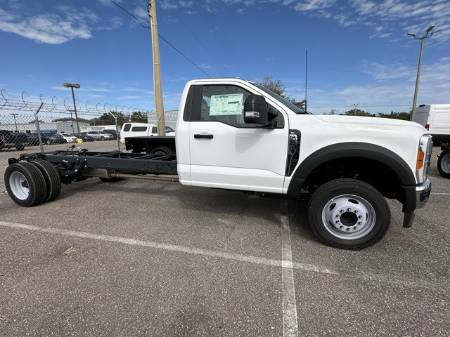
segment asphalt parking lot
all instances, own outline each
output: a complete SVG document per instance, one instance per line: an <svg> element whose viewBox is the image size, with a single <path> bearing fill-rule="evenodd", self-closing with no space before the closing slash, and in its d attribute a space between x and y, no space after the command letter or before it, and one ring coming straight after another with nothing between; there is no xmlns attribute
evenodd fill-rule
<svg viewBox="0 0 450 337"><path fill-rule="evenodd" d="M303 203L256 197L237 192L183 187L177 184L134 181L103 183L95 179L65 186L59 200L34 208L19 208L3 192L0 196L0 336L284 336L412 336L450 336L450 281L449 264L450 216L450 181L439 177L435 165L439 148L434 148L432 169L433 193L426 208L417 211L414 227L403 230L400 204L391 201L392 223L386 238L375 246L362 251L345 251L326 247L316 241L307 227ZM105 150L114 148L114 142L97 142L86 145L92 149ZM0 164L16 154L0 152Z"/></svg>

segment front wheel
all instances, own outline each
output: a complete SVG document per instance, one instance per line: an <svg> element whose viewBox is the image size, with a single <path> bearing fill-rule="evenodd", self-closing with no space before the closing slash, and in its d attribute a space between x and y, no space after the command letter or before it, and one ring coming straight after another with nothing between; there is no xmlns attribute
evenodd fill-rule
<svg viewBox="0 0 450 337"><path fill-rule="evenodd" d="M323 242L328 245L339 248L350 249L361 249L372 245L382 239L388 229L390 222L390 210L386 201L379 191L367 183L353 179L337 179L328 182L319 187L313 194L310 200L308 208L308 213L309 223L315 235Z"/></svg>
<svg viewBox="0 0 450 337"><path fill-rule="evenodd" d="M437 165L438 169L439 172L441 176L446 178L450 178L450 151L448 150L447 150L442 152L439 156Z"/></svg>

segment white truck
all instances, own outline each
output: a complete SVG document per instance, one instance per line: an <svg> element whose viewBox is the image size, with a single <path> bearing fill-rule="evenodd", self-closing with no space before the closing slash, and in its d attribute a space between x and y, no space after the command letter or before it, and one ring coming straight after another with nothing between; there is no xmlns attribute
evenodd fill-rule
<svg viewBox="0 0 450 337"><path fill-rule="evenodd" d="M131 122L123 124L120 133L120 142L125 144L125 138L134 137L158 136L158 129L157 125L153 124L141 123L134 123ZM175 136L175 131L171 127L167 126L165 128L165 134L168 136Z"/></svg>
<svg viewBox="0 0 450 337"><path fill-rule="evenodd" d="M415 209L423 206L430 196L431 184L427 176L433 142L428 131L417 123L378 118L305 114L288 100L257 84L239 79L192 80L186 86L181 99L175 137L126 137L127 152L90 152L86 150L73 150L21 155L19 159L11 158L5 174L5 184L11 198L20 206L32 206L55 199L61 190L61 183L69 183L93 177L108 181L124 178L132 178L178 182L183 185L255 192L264 196L279 195L289 198L308 198L308 221L314 233L322 242L335 247L350 249L360 249L376 243L385 235L390 223L390 210L385 198L395 198L403 204L404 228L412 225Z"/></svg>
<svg viewBox="0 0 450 337"><path fill-rule="evenodd" d="M420 124L426 128L433 137L434 143L441 143L450 142L450 104L433 104L429 105L420 105L416 110L414 117L414 121Z"/></svg>

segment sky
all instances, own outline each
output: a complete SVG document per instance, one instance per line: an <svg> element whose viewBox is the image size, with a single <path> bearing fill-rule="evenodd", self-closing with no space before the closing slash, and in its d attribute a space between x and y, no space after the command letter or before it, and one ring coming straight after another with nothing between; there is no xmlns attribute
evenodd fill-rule
<svg viewBox="0 0 450 337"><path fill-rule="evenodd" d="M257 82L268 75L284 83L288 95L299 100L304 98L305 68L305 50L308 49L309 61L308 101L310 110L315 113L343 112L355 106L371 112L407 111L411 108L419 46L419 42L407 36L408 32L422 33L429 25L436 25L436 33L426 41L418 104L450 103L450 0L348 0L157 0L158 19L160 34L194 63L190 63L164 41L160 41L165 110L177 109L182 90L187 80L208 77L239 77ZM146 0L114 0L139 19L139 23L108 0L43 0L39 1L11 0L0 0L0 87L11 97L25 91L27 96L57 97L60 101L69 96L68 90L62 87L62 82L79 82L82 87L75 92L80 105L105 105L153 110L151 45L146 12Z"/></svg>

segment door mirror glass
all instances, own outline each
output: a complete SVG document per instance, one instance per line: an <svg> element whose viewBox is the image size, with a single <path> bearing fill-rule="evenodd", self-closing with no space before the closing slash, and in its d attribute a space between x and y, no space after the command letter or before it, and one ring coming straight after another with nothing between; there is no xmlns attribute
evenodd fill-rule
<svg viewBox="0 0 450 337"><path fill-rule="evenodd" d="M245 123L253 124L266 125L269 123L268 105L263 95L256 95L250 94L246 99L244 105L244 119Z"/></svg>

